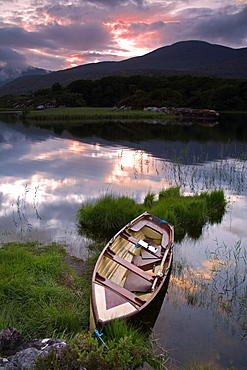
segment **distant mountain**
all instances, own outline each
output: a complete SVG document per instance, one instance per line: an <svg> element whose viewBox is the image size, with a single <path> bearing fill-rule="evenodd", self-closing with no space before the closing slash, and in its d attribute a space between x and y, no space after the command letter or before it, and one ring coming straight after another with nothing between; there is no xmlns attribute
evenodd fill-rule
<svg viewBox="0 0 247 370"><path fill-rule="evenodd" d="M26 70L22 71L19 69L8 69L5 67L0 67L0 87L5 85L16 79L20 77L32 75L45 75L51 72L40 68L36 68L31 66L29 66Z"/></svg>
<svg viewBox="0 0 247 370"><path fill-rule="evenodd" d="M182 41L169 46L162 47L142 56L132 58L117 62L103 62L87 64L72 68L58 71L43 75L33 75L20 77L0 88L0 96L8 94L17 95L31 93L40 89L51 87L55 83L59 82L61 85L66 86L71 82L80 79L98 79L105 76L118 75L127 76L137 74L142 75L155 76L180 75L189 74L193 76L207 76L229 78L247 78L247 48L234 49L229 47L211 44L203 41Z"/></svg>

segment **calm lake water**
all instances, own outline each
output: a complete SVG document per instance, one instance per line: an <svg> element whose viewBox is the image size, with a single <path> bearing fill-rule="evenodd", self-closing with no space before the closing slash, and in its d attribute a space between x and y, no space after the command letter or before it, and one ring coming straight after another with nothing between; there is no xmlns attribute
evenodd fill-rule
<svg viewBox="0 0 247 370"><path fill-rule="evenodd" d="M227 210L220 224L206 225L201 236L196 241L188 237L181 242L175 244L173 269L168 290L154 328L154 333L161 346L169 351L171 359L167 365L168 369L183 369L186 364L211 364L212 368L242 370L247 368L247 339L242 322L247 319L247 314L243 307L241 298L246 292L247 260L247 158L247 115L225 115L218 125L181 124L177 122L171 124L150 122L134 123L85 124L80 130L75 128L69 132L60 127L54 131L31 126L26 128L21 122L7 123L9 119L6 114L0 117L0 243L15 240L36 240L42 243L52 241L65 243L69 254L85 259L88 254L86 247L87 240L77 233L76 212L82 203L110 192L119 195L129 195L141 203L148 191L157 193L163 188L180 185L182 193L187 194L223 188L228 200Z"/></svg>

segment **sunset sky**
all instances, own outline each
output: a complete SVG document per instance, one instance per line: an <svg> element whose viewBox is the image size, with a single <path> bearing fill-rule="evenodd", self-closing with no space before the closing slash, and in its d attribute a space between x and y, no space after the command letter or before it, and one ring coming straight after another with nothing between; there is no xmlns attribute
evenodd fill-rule
<svg viewBox="0 0 247 370"><path fill-rule="evenodd" d="M59 70L87 63L103 61L116 61L129 58L133 56L143 55L157 48L185 40L202 40L236 48L247 47L247 0L135 0L37 0L0 0L0 80L11 70L24 70L29 65L50 70Z"/></svg>

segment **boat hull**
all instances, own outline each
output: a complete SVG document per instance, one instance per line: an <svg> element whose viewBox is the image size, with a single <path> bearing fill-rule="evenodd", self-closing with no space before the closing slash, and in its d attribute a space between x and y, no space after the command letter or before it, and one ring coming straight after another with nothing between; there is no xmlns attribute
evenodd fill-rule
<svg viewBox="0 0 247 370"><path fill-rule="evenodd" d="M171 224L154 216L148 212L144 212L119 231L106 245L100 255L95 266L92 278L90 319L90 327L93 329L114 319L125 318L135 316L146 311L146 309L157 296L168 279L173 255L174 229Z"/></svg>

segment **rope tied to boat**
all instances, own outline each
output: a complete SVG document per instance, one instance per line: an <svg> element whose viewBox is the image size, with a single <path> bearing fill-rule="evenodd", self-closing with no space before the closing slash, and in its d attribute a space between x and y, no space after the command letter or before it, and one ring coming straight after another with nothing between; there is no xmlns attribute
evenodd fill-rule
<svg viewBox="0 0 247 370"><path fill-rule="evenodd" d="M99 333L99 332L96 328L94 331L95 334L100 340L107 349L109 349L109 348L101 337L102 337L103 333Z"/></svg>

